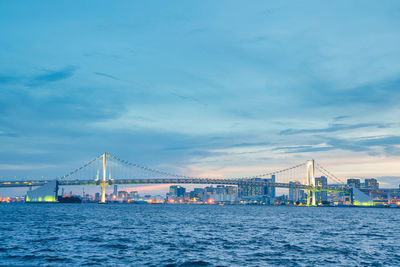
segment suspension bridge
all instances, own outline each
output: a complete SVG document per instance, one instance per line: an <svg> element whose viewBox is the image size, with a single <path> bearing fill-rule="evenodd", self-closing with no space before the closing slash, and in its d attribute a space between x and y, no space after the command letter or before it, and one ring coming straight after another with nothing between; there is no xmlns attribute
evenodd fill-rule
<svg viewBox="0 0 400 267"><path fill-rule="evenodd" d="M103 154L68 173L55 179L28 180L24 179L14 180L10 179L0 181L0 187L44 187L50 183L55 184L56 188L62 186L96 185L100 187L100 203L106 203L106 187L116 184L118 185L137 184L199 184L234 185L263 186L279 188L293 188L307 190L307 205L316 206L316 192L325 191L332 191L349 193L349 189L344 182L334 175L324 167L312 160L279 170L246 177L219 178L207 177L195 177L176 174L142 166L119 158L109 153L103 153ZM316 182L316 178L317 174L324 176L335 184L333 185L323 185Z"/></svg>

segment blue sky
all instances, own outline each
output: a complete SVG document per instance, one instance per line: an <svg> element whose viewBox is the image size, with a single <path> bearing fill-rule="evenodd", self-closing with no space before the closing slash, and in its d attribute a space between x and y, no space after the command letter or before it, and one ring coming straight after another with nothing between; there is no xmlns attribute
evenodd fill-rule
<svg viewBox="0 0 400 267"><path fill-rule="evenodd" d="M249 175L286 166L314 158L341 177L382 177L386 186L398 186L400 180L400 3L396 1L253 1L251 5L243 1L79 1L0 1L0 177L56 177L105 151L116 154L122 158L149 166L192 175L221 175L226 176Z"/></svg>

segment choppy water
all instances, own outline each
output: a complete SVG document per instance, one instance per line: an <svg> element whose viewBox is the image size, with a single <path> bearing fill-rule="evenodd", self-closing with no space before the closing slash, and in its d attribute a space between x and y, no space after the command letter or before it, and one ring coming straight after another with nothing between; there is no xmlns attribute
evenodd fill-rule
<svg viewBox="0 0 400 267"><path fill-rule="evenodd" d="M272 265L299 266L322 265L378 265L400 266L400 232L399 227L400 209L326 208L247 206L162 205L92 204L1 204L0 209L0 265L57 265L72 266L81 265L186 266L259 266Z"/></svg>

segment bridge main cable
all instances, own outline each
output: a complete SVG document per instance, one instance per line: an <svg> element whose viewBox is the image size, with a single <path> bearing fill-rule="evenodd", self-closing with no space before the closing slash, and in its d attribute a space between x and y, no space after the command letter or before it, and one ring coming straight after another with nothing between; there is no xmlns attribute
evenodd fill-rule
<svg viewBox="0 0 400 267"><path fill-rule="evenodd" d="M327 177L332 179L339 183L343 184L346 182L344 182L334 175L321 165L317 163L316 162L316 166L318 170L319 170L327 176Z"/></svg>
<svg viewBox="0 0 400 267"><path fill-rule="evenodd" d="M59 180L61 180L72 175L76 173L82 169L87 167L99 159L103 157L103 154L101 154L101 155L94 159L88 162L82 166L78 168L77 168L69 173L64 175L65 176L58 177Z"/></svg>
<svg viewBox="0 0 400 267"><path fill-rule="evenodd" d="M125 160L123 160L117 157L107 153L107 157L108 156L112 159L116 160L125 165L128 165L133 167L140 168L147 171L160 174L174 177L178 178L191 179L199 179L203 178L208 179L220 179L220 177L198 177L188 176L177 174L167 172L142 166ZM238 177L224 178L227 179L233 179L231 180L238 179L236 180L243 179L251 179L269 176L273 175L287 171L307 165L305 164L307 163L302 163L297 165L287 168L276 171L261 174L252 176L244 177Z"/></svg>

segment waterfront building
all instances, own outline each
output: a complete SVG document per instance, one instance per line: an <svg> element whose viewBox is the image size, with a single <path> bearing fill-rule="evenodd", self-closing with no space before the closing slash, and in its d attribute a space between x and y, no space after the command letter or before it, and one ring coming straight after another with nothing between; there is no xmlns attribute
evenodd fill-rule
<svg viewBox="0 0 400 267"><path fill-rule="evenodd" d="M128 196L128 192L126 191L118 191L117 195L118 197L119 198L123 200L127 198Z"/></svg>
<svg viewBox="0 0 400 267"><path fill-rule="evenodd" d="M242 200L256 202L262 202L268 204L272 204L274 203L275 195L275 187L273 186L258 184L256 185L239 185L238 190L238 195ZM273 175L268 179L256 178L250 179L253 181L258 182L271 183L275 183L275 175Z"/></svg>
<svg viewBox="0 0 400 267"><path fill-rule="evenodd" d="M327 192L325 191L318 191L320 192L316 192L316 201L319 202L327 202L328 197L327 196ZM327 178L324 176L320 176L322 177L316 177L315 180L315 184L316 186L325 187L328 185Z"/></svg>
<svg viewBox="0 0 400 267"><path fill-rule="evenodd" d="M216 187L210 186L203 189L197 188L194 189L194 191L190 192L190 196L196 199L202 200L204 202L209 203L210 201L214 203L215 202L230 202L232 203L237 201L238 195L238 188L235 186L231 186L219 185Z"/></svg>
<svg viewBox="0 0 400 267"><path fill-rule="evenodd" d="M116 197L118 193L118 185L114 185L113 195L114 194Z"/></svg>
<svg viewBox="0 0 400 267"><path fill-rule="evenodd" d="M233 186L230 186L218 185L215 190L215 194L211 195L211 198L216 202L233 202L236 200L237 196L237 187Z"/></svg>
<svg viewBox="0 0 400 267"><path fill-rule="evenodd" d="M328 202L332 203L336 205L337 204L343 204L345 203L346 195L344 192L327 192L327 194ZM343 186L343 184L335 183L337 184L329 184L330 186L339 187Z"/></svg>
<svg viewBox="0 0 400 267"><path fill-rule="evenodd" d="M300 191L302 191L304 195L304 190L302 190L298 188L296 188L296 186L302 184L298 181L292 181L290 182L289 183L289 201L292 202L302 201L302 199L303 199L301 194Z"/></svg>
<svg viewBox="0 0 400 267"><path fill-rule="evenodd" d="M351 187L359 188L361 187L361 183L360 179L347 179L347 185Z"/></svg>
<svg viewBox="0 0 400 267"><path fill-rule="evenodd" d="M365 179L365 184L364 188L372 190L376 190L379 189L379 184L376 179L372 178L368 179Z"/></svg>
<svg viewBox="0 0 400 267"><path fill-rule="evenodd" d="M170 196L179 198L180 197L184 198L186 190L187 189L181 186L175 185L171 186L170 187L169 194Z"/></svg>
<svg viewBox="0 0 400 267"><path fill-rule="evenodd" d="M189 193L189 198L192 199L196 199L201 200L203 199L204 191L206 191L202 188L194 188L194 190Z"/></svg>
<svg viewBox="0 0 400 267"><path fill-rule="evenodd" d="M129 194L129 198L134 199L138 199L139 197L138 191L131 191Z"/></svg>

